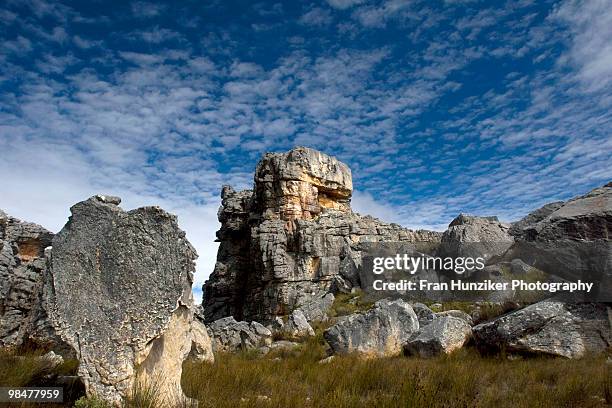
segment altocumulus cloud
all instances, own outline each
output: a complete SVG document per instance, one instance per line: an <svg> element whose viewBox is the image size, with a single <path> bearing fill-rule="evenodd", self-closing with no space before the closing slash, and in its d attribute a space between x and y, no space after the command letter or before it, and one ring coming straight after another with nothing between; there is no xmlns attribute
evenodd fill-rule
<svg viewBox="0 0 612 408"><path fill-rule="evenodd" d="M175 213L200 255L196 279L199 286L213 269L216 249L214 242L221 184L250 188L255 163L264 151L281 151L304 144L335 155L352 167L354 177L356 210L410 227L442 229L458 213L497 214L509 221L548 201L577 195L610 180L612 99L610 31L612 11L603 0L494 4L451 2L331 0L311 4L263 2L242 9L230 1L191 4L148 2L86 4L38 1L3 3L0 15L3 46L0 56L0 175L0 208L18 217L40 223L57 232L66 221L70 205L98 192L121 195L126 208L155 204Z"/></svg>

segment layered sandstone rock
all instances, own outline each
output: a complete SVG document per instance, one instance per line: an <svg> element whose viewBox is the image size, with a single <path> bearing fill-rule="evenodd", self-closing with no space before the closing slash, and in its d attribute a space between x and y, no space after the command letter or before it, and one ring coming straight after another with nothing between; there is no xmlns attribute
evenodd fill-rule
<svg viewBox="0 0 612 408"><path fill-rule="evenodd" d="M363 243L382 241L440 241L440 234L427 231L411 231L398 225L385 223L374 218L353 213L350 207L352 188L351 172L348 166L334 158L308 148L298 147L287 153L267 153L258 164L254 180L254 189L238 192L227 186L223 188L219 219L222 225L217 234L220 246L214 271L204 286L203 306L206 320L213 321L223 317L232 316L242 320L272 321L275 316L288 315L294 310L324 296L331 291L349 291L360 284L358 271L361 266L361 252Z"/></svg>
<svg viewBox="0 0 612 408"><path fill-rule="evenodd" d="M135 383L152 385L165 400L160 402L164 407L184 398L180 384L182 362L193 349L205 359L212 359L211 343L206 331L194 321L191 289L196 253L178 227L176 217L157 207L146 207L127 212L118 207L120 199L115 197L95 196L72 207L70 220L53 239L53 248L46 274L43 296L43 304L53 326L62 338L75 349L80 362L79 373L84 382L89 395L95 394L118 405Z"/></svg>

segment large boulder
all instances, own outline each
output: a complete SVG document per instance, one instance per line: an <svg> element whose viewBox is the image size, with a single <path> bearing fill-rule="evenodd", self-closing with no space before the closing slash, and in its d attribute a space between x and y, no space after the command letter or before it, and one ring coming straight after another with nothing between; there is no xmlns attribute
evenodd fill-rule
<svg viewBox="0 0 612 408"><path fill-rule="evenodd" d="M442 236L439 256L462 257L471 257L473 258L482 257L486 262L495 257L502 256L512 245L514 241L513 237L509 233L510 225L500 222L497 217L483 217L461 214L450 223L448 228Z"/></svg>
<svg viewBox="0 0 612 408"><path fill-rule="evenodd" d="M44 349L52 349L64 355L72 355L74 351L58 337L48 323L45 312L41 307L41 290L43 283L43 273L46 267L45 248L51 245L53 234L49 231L37 224L21 221L0 211L0 347L28 345Z"/></svg>
<svg viewBox="0 0 612 408"><path fill-rule="evenodd" d="M337 324L324 331L324 336L335 354L357 353L367 356L389 356L399 354L402 349L402 345L406 343L412 335L420 329L418 319L411 305L400 299L394 300L383 299L375 303L374 307L368 311L343 317Z"/></svg>
<svg viewBox="0 0 612 408"><path fill-rule="evenodd" d="M267 324L278 316L286 316L300 307L310 321L325 317L323 311L330 298L325 296L331 291L349 291L360 286L359 273L363 243L385 241L420 241L439 242L441 234L429 231L412 231L395 224L384 223L374 218L351 212L352 179L349 167L337 159L309 148L297 147L286 153L270 153L263 156L256 169L253 189L237 192L226 185L222 191L222 205L219 211L220 230L216 233L220 242L215 269L204 286L203 304L206 322L233 315L238 320L255 320ZM312 309L312 302L324 301Z"/></svg>
<svg viewBox="0 0 612 408"><path fill-rule="evenodd" d="M482 351L489 352L504 350L511 353L540 354L559 356L570 358L579 358L588 353L598 353L605 352L612 344L611 320L612 312L606 305L594 303L569 303L553 300L546 300L473 327L474 337L477 345Z"/></svg>
<svg viewBox="0 0 612 408"><path fill-rule="evenodd" d="M126 212L119 207L120 198L98 195L72 206L70 220L53 239L53 248L45 278L43 302L51 323L62 339L75 349L80 362L79 373L84 382L88 395L96 395L118 406L135 384L153 385L164 400L158 403L169 406L184 398L180 383L183 362L195 347L212 359L206 332L194 325L191 288L196 253L178 226L176 217L157 207L146 207Z"/></svg>
<svg viewBox="0 0 612 408"><path fill-rule="evenodd" d="M208 328L213 341L213 347L214 351L229 352L233 352L241 350L254 349L270 345L272 341L272 332L267 328L257 322L236 321L232 316L220 319L209 324Z"/></svg>
<svg viewBox="0 0 612 408"><path fill-rule="evenodd" d="M472 331L471 327L465 320L449 315L443 315L436 318L422 328L417 335L408 340L404 347L404 353L408 355L417 356L427 358L442 354L448 354L460 348L470 339Z"/></svg>

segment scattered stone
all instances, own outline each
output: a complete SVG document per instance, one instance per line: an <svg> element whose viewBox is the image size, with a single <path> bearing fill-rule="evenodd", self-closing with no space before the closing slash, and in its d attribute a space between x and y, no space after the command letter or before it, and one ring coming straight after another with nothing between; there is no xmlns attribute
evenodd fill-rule
<svg viewBox="0 0 612 408"><path fill-rule="evenodd" d="M405 344L403 349L405 354L427 358L442 354L448 354L462 347L468 340L471 336L471 327L465 320L448 315L442 316L438 315L431 323L420 329L419 333Z"/></svg>
<svg viewBox="0 0 612 408"><path fill-rule="evenodd" d="M233 317L227 317L215 321L208 326L213 342L213 350L216 352L220 351L229 352L238 351L244 349L254 349L265 346L270 346L272 339L272 333L269 329L257 322L236 321Z"/></svg>
<svg viewBox="0 0 612 408"><path fill-rule="evenodd" d="M403 344L415 333L419 330L418 318L410 305L401 299L395 300L384 299L375 303L374 307L366 312L343 317L338 323L325 331L324 336L335 354L343 354L355 352L368 356L386 356L395 355L401 352Z"/></svg>
<svg viewBox="0 0 612 408"><path fill-rule="evenodd" d="M607 307L603 304L589 303L571 304L553 300L546 300L473 327L474 337L477 345L481 350L486 352L504 350L511 353L542 354L560 356L570 358L579 358L588 353L598 353L605 352L612 344L612 337Z"/></svg>
<svg viewBox="0 0 612 408"><path fill-rule="evenodd" d="M284 329L289 335L296 337L301 337L314 336L315 332L308 322L302 310L297 309L290 315Z"/></svg>
<svg viewBox="0 0 612 408"><path fill-rule="evenodd" d="M48 262L43 293L43 304L52 325L63 340L75 349L80 362L79 375L83 379L88 395L96 395L118 406L135 383L154 384L165 398L164 404L171 405L184 398L180 383L183 362L191 351L194 340L193 325L193 302L191 290L196 252L185 238L185 233L179 229L176 217L157 207L147 207L126 212L116 205L119 199L96 196L72 206L70 221L53 239L53 250Z"/></svg>

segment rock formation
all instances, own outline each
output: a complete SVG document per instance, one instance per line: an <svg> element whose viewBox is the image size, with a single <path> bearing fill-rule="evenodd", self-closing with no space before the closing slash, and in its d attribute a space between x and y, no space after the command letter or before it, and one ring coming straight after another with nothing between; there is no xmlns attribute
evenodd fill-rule
<svg viewBox="0 0 612 408"><path fill-rule="evenodd" d="M135 383L153 386L165 400L160 404L168 406L184 397L180 385L182 362L193 349L199 349L208 359L212 358L209 339L205 330L193 320L193 303L191 289L196 253L177 224L176 217L157 207L146 207L127 212L118 207L119 197L96 196L72 206L70 220L53 239L53 248L45 278L43 303L52 325L63 339L75 349L80 362L79 371L89 395L95 394L118 405Z"/></svg>
<svg viewBox="0 0 612 408"><path fill-rule="evenodd" d="M498 217L481 217L461 214L450 223L448 228L444 233L442 237L442 244L440 247L441 256L462 257L482 257L487 261L494 257L501 256L510 248L514 241L513 237L509 233L510 225L499 222Z"/></svg>
<svg viewBox="0 0 612 408"><path fill-rule="evenodd" d="M579 358L588 353L598 353L605 352L612 344L611 318L612 312L606 305L593 303L569 303L552 300L547 300L529 306L519 310L473 327L473 331L477 346L484 351L495 351L504 350L511 353L542 354L560 356L570 358Z"/></svg>
<svg viewBox="0 0 612 408"><path fill-rule="evenodd" d="M533 212L512 226L511 232L516 238L516 242L511 251L513 257L518 258L539 269L565 279L574 280L580 279L598 283L594 294L583 300L612 301L612 246L610 242L612 235L612 182L593 190L587 194L562 203L557 202L545 206Z"/></svg>
<svg viewBox="0 0 612 408"><path fill-rule="evenodd" d="M236 321L233 317L227 317L215 321L209 324L210 337L213 339L213 347L214 351L229 352L233 352L241 350L253 349L268 346L272 343L272 332L267 328L259 323L255 322Z"/></svg>
<svg viewBox="0 0 612 408"><path fill-rule="evenodd" d="M299 147L285 153L267 153L257 165L254 180L254 189L238 192L225 185L222 191L222 205L219 211L219 219L222 225L217 234L220 246L214 271L204 286L203 306L206 320L210 321L229 316L239 319L269 322L276 316L286 315L317 298L323 298L329 291L349 290L360 285L357 271L361 264L360 252L362 243L381 241L440 241L440 234L427 231L413 231L366 216L361 216L351 212L352 179L350 169L337 159L311 149Z"/></svg>
<svg viewBox="0 0 612 408"><path fill-rule="evenodd" d="M367 356L390 356L399 354L402 350L402 346L420 329L418 319L410 304L400 299L394 300L383 299L375 303L373 308L363 313L358 313L340 318L339 322L325 331L324 336L335 354L357 353Z"/></svg>
<svg viewBox="0 0 612 408"><path fill-rule="evenodd" d="M26 343L33 346L45 349L53 349L65 355L71 354L72 350L56 336L53 330L49 325L44 311L41 307L40 296L43 280L43 272L45 268L45 248L51 245L53 234L39 225L18 220L0 211L0 346L20 346Z"/></svg>

